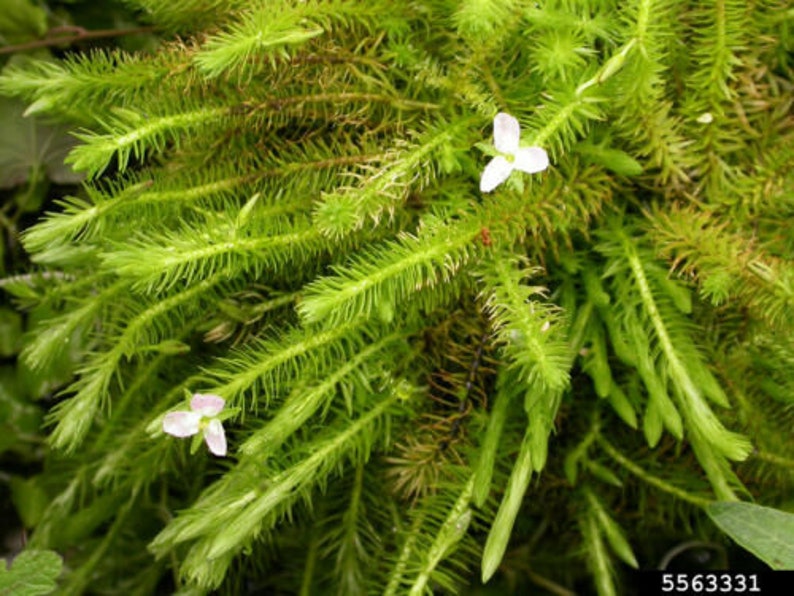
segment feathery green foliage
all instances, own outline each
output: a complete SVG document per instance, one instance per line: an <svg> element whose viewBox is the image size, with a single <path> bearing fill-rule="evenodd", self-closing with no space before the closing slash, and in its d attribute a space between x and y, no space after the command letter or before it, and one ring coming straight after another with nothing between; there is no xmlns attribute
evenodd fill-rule
<svg viewBox="0 0 794 596"><path fill-rule="evenodd" d="M62 593L191 593L398 594L469 593L484 581L505 593L525 593L540 585L562 594L587 578L600 595L620 594L629 568L656 568L667 547L642 538L674 526L727 543L702 510L712 502L756 498L781 507L792 487L793 270L794 138L791 14L783 0L756 2L416 0L405 4L357 0L126 0L156 26L164 41L151 55L96 50L55 60L17 60L0 74L0 92L27 101L28 112L70 125L80 142L66 160L87 179L74 196L55 198L47 215L20 236L41 274L1 282L26 307L50 311L21 354L26 365L46 376L67 352L77 359L47 416L50 452L39 478L49 502L32 532L31 548L57 550L66 557ZM222 396L228 455L217 459L164 432L164 419L182 408L186 392ZM478 190L480 175L501 144L492 145L494 116L503 111L520 121L522 146L547 150L552 166L531 176L516 168L492 193Z"/></svg>

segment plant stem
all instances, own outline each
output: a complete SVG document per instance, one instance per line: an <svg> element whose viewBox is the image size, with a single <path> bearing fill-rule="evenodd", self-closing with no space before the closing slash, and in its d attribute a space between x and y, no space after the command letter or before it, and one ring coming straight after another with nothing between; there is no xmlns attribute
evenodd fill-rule
<svg viewBox="0 0 794 596"><path fill-rule="evenodd" d="M645 482L663 491L676 497L699 507L705 507L711 503L710 500L700 497L695 496L649 473L619 452L614 446L601 436L596 439L598 443L614 461Z"/></svg>
<svg viewBox="0 0 794 596"><path fill-rule="evenodd" d="M91 31L78 27L71 28L59 27L51 29L48 34L55 32L60 34L58 36L46 38L14 45L10 45L0 48L0 55L10 54L39 48L48 47L64 44L71 44L82 41L88 40L141 34L155 31L155 27L146 26L144 27L136 27L125 29L108 29Z"/></svg>

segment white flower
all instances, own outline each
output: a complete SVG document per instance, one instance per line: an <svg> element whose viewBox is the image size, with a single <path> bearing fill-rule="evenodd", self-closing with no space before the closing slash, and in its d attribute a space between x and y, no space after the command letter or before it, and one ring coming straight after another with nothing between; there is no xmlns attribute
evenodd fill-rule
<svg viewBox="0 0 794 596"><path fill-rule="evenodd" d="M217 395L207 394L193 394L190 403L190 411L177 411L166 414L163 420L163 431L171 435L182 438L195 435L202 430L204 439L210 451L215 455L223 457L227 452L227 446L225 434L221 421L217 416L225 406L225 400Z"/></svg>
<svg viewBox="0 0 794 596"><path fill-rule="evenodd" d="M509 177L513 170L519 170L531 174L545 170L549 165L549 160L546 151L539 147L519 147L520 127L517 119L508 114L499 112L494 119L494 147L502 154L496 156L488 163L483 172L480 183L480 191L485 192L490 192Z"/></svg>

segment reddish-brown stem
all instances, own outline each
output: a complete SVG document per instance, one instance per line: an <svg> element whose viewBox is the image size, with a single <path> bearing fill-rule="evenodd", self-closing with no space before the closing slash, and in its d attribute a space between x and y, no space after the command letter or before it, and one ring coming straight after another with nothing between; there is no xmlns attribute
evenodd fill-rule
<svg viewBox="0 0 794 596"><path fill-rule="evenodd" d="M147 33L155 30L154 27L147 26L124 29L110 29L89 31L79 27L57 27L47 32L48 37L53 33L66 33L66 35L60 35L56 36L19 44L7 46L0 48L0 55L63 44L69 44L86 40Z"/></svg>

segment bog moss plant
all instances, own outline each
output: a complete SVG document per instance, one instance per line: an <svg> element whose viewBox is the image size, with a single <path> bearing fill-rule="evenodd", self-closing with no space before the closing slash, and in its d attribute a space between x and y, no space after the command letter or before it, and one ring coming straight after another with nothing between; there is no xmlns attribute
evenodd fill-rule
<svg viewBox="0 0 794 596"><path fill-rule="evenodd" d="M704 512L713 502L748 500L782 508L791 488L794 337L792 55L794 18L786 0L660 1L386 0L129 0L158 28L164 43L151 55L99 50L55 61L17 61L2 72L0 91L29 102L28 112L69 124L80 141L66 160L87 178L80 194L60 199L21 239L42 273L3 283L24 305L47 304L56 314L39 327L22 357L44 374L64 349L77 350L81 361L48 414L50 454L38 482L50 500L31 535L32 548L59 550L66 558L61 593L179 593L388 594L471 593L484 582L505 594L533 584L560 594L587 580L601 596L620 593L630 567L654 568L673 540L689 534L728 542Z"/></svg>

